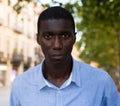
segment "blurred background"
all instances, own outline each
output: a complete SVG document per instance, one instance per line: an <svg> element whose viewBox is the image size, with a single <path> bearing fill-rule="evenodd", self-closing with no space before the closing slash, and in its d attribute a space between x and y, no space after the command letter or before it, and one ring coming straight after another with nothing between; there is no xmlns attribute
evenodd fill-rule
<svg viewBox="0 0 120 106"><path fill-rule="evenodd" d="M28 69L40 63L44 57L40 48L36 41L37 27L37 20L40 13L46 8L50 6L59 5L69 10L73 14L76 24L77 39L72 52L73 57L80 61L86 62L94 67L97 67L107 71L113 79L119 91L120 91L120 0L94 0L96 1L88 0L0 0L0 104L9 100L4 98L8 98L9 93L12 82L16 76L22 73ZM8 106L4 104L0 105L1 106Z"/></svg>

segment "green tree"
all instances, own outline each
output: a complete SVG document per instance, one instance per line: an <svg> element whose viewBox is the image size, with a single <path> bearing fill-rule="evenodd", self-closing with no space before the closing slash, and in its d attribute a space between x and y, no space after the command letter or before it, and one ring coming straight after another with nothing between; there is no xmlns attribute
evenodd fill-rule
<svg viewBox="0 0 120 106"><path fill-rule="evenodd" d="M77 43L79 48L84 44L85 49L81 52L80 57L81 58L87 62L89 63L91 60L94 61L98 62L100 65L100 67L104 67L105 69L109 70L113 68L120 67L120 27L119 29L120 23L120 1L118 0L98 0L94 1L86 0L82 0L82 4L83 4L80 12L82 19L81 23L79 23L77 24L77 28L83 32L82 39Z"/></svg>
<svg viewBox="0 0 120 106"><path fill-rule="evenodd" d="M26 5L32 2L35 4L36 4L35 0L18 0L15 2L17 3L13 5L13 10L16 11L17 14L20 14L21 10L25 7L28 6ZM8 0L8 5L11 5L11 0Z"/></svg>

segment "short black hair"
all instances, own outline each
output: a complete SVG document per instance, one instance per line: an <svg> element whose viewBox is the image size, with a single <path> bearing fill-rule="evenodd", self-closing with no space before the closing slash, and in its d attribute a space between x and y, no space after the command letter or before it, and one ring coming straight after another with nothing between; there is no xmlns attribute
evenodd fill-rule
<svg viewBox="0 0 120 106"><path fill-rule="evenodd" d="M66 9L59 6L53 6L55 7L50 7L45 10L39 15L37 25L38 34L39 34L40 26L42 21L52 19L63 19L68 20L72 22L72 26L75 33L75 24L74 19L71 13L67 10Z"/></svg>

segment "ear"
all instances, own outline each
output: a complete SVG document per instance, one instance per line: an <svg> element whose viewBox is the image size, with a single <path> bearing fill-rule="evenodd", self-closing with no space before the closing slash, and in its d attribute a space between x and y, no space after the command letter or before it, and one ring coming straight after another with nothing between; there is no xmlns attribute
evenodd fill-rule
<svg viewBox="0 0 120 106"><path fill-rule="evenodd" d="M36 34L37 40L37 42L40 46L41 42L40 44L40 38L38 34Z"/></svg>
<svg viewBox="0 0 120 106"><path fill-rule="evenodd" d="M74 34L74 44L76 41L76 31Z"/></svg>

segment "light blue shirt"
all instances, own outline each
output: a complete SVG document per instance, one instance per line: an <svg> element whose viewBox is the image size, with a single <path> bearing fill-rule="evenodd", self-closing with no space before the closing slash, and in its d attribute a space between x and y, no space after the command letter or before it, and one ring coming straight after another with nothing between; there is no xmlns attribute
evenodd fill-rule
<svg viewBox="0 0 120 106"><path fill-rule="evenodd" d="M42 70L42 66L43 62L39 65L36 66L28 71L27 71L20 75L14 80L11 91L10 104L10 106L120 106L120 96L113 81L109 75L106 72L99 69L94 68L84 63L79 62L75 60L73 60L73 65L72 72L68 80L59 88L52 84L43 77Z"/></svg>

